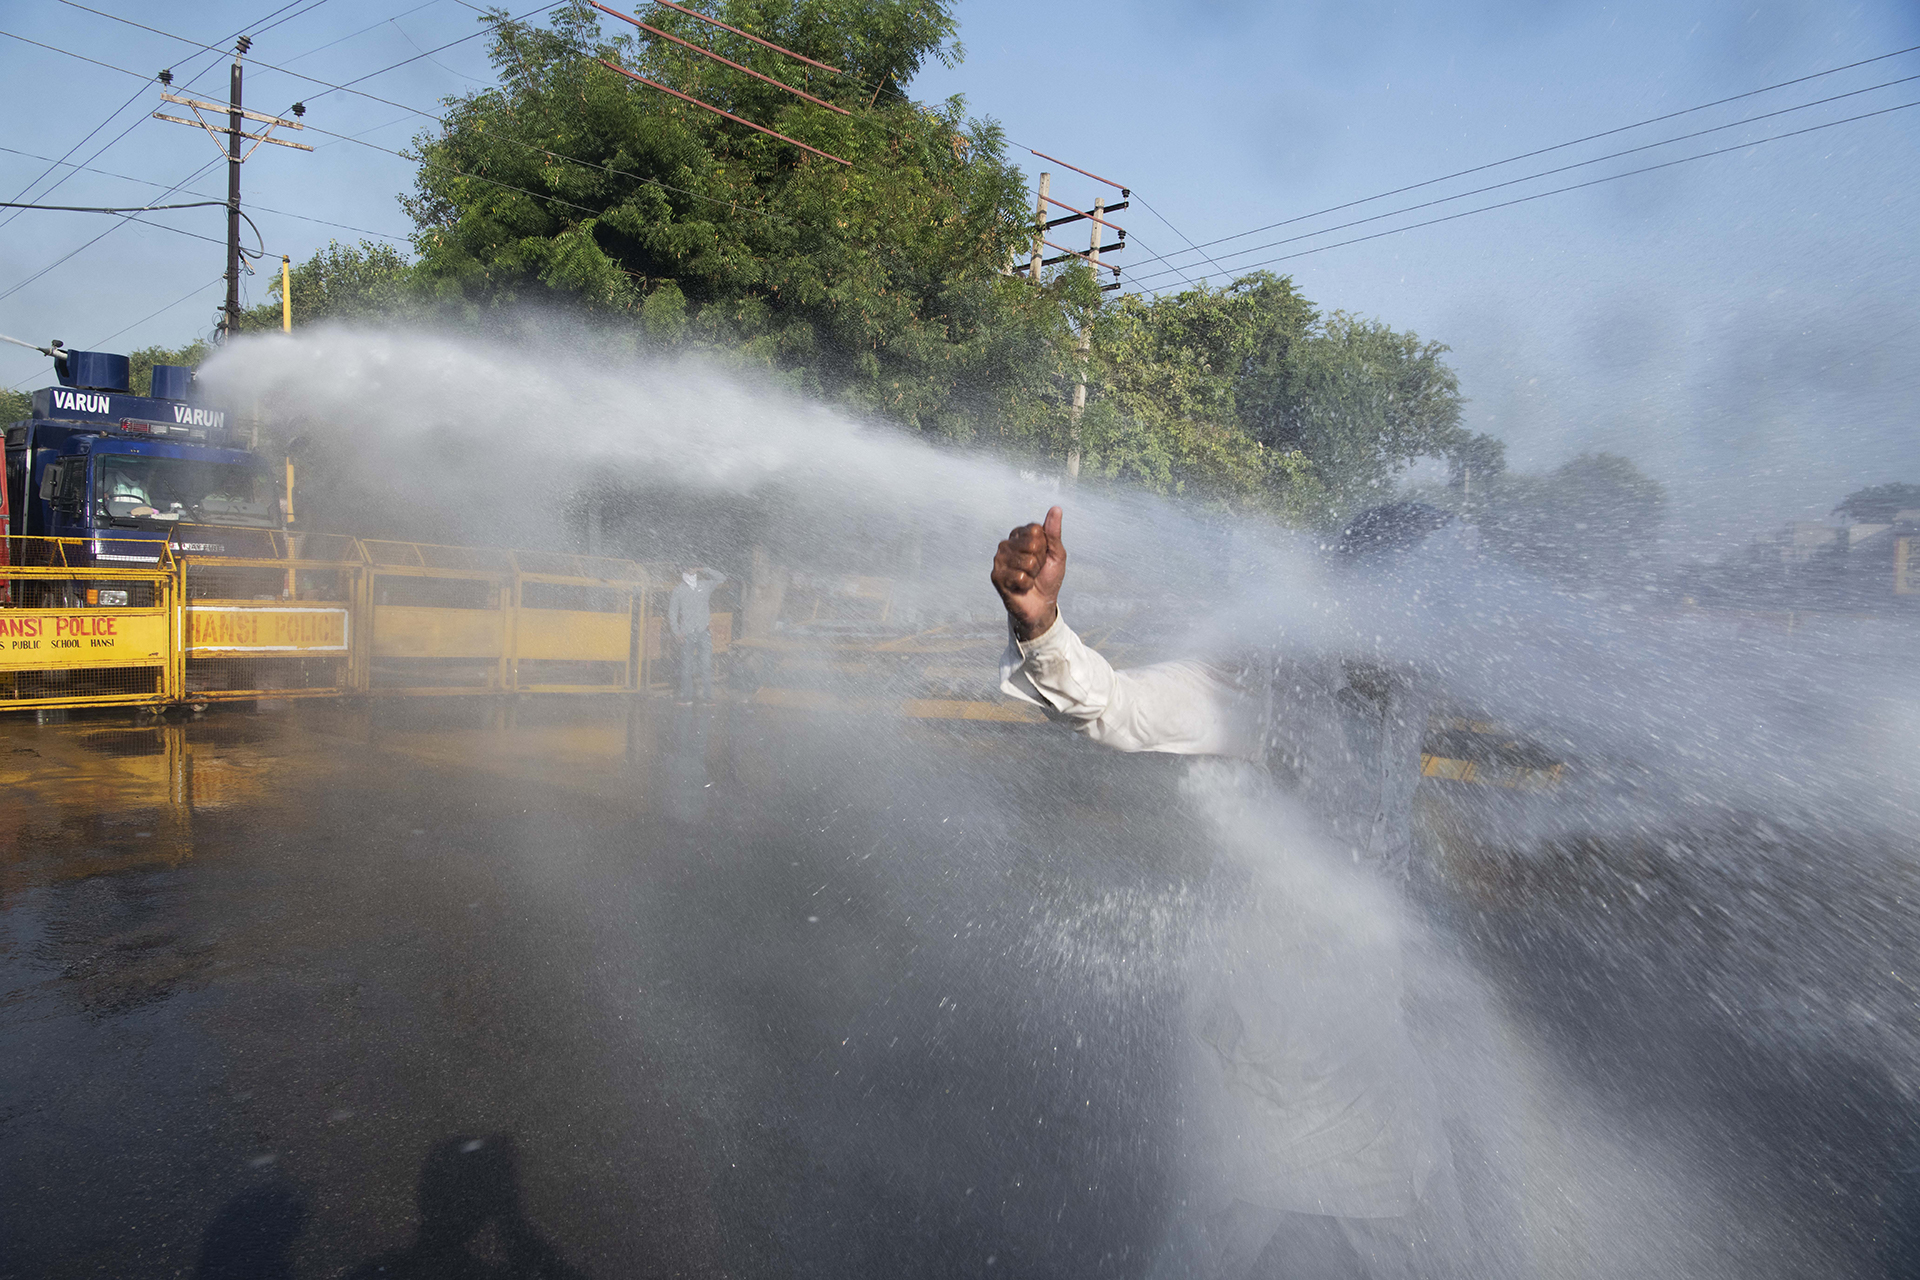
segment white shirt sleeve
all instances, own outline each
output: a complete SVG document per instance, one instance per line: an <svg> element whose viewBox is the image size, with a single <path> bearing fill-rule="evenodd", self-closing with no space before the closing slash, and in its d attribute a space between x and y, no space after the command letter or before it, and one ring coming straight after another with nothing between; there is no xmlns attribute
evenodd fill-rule
<svg viewBox="0 0 1920 1280"><path fill-rule="evenodd" d="M1063 721L1095 742L1120 750L1258 758L1263 746L1259 710L1244 692L1218 672L1196 661L1177 661L1117 672L1101 655L1091 649L1059 618L1047 632L1024 643L1011 635L1001 662L1001 688L1008 695L1039 705L1053 719Z"/></svg>

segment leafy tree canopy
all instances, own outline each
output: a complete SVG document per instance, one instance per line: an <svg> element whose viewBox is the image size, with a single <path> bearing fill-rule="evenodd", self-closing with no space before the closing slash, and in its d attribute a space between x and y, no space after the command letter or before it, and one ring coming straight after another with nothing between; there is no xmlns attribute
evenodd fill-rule
<svg viewBox="0 0 1920 1280"><path fill-rule="evenodd" d="M797 386L947 437L968 438L982 418L1030 418L1031 394L1057 374L1057 299L1002 273L1010 251L1028 235L1023 175L1007 161L997 125L967 120L959 98L933 108L910 102L897 88L929 58L957 58L947 0L708 0L706 12L850 73L832 76L677 14L648 21L842 108L841 115L650 36L602 32L596 11L576 1L543 30L500 20L491 49L501 86L451 101L445 128L416 142L423 161L409 211L417 223L421 283L440 305L461 308L563 303L634 320L659 342L695 341L790 375ZM602 64L619 64L852 163L840 165L636 83Z"/></svg>
<svg viewBox="0 0 1920 1280"><path fill-rule="evenodd" d="M1475 483L1485 487L1495 482L1507 470L1505 442L1484 432L1465 437L1446 454L1449 466L1449 486L1467 493Z"/></svg>
<svg viewBox="0 0 1920 1280"><path fill-rule="evenodd" d="M1861 489L1847 496L1834 510L1834 514L1840 514L1864 523L1889 523L1902 510L1920 509L1920 485L1905 483L1888 483Z"/></svg>
<svg viewBox="0 0 1920 1280"><path fill-rule="evenodd" d="M1493 485L1484 501L1477 497L1471 510L1490 546L1525 567L1575 587L1603 584L1622 577L1645 560L1665 516L1667 499L1664 487L1623 456L1607 453L1584 453L1544 476L1507 474Z"/></svg>
<svg viewBox="0 0 1920 1280"><path fill-rule="evenodd" d="M1448 453L1462 438L1458 381L1441 358L1446 348L1345 313L1322 314L1298 292L1290 278L1257 272L1218 289L1205 285L1153 298L1130 296L1103 310L1093 322L1093 345L1107 414L1090 416L1086 444L1094 471L1164 489L1222 496L1298 520L1325 524L1386 497L1398 469L1417 457Z"/></svg>
<svg viewBox="0 0 1920 1280"><path fill-rule="evenodd" d="M488 14L498 86L449 100L443 128L415 140L421 164L406 206L416 225L413 260L382 244L333 245L292 270L294 324L378 316L477 324L511 307L557 308L590 316L650 341L776 372L796 388L941 439L973 440L1056 467L1077 449L1085 482L1128 484L1302 523L1330 523L1388 496L1399 470L1418 456L1499 458L1499 442L1463 433L1459 387L1440 346L1373 320L1316 308L1287 278L1260 271L1222 286L1105 301L1090 270L1075 262L1037 284L1005 272L1011 254L1025 260L1033 231L1025 177L1009 160L997 125L968 117L961 99L930 106L910 101L903 88L928 60L958 61L951 0L692 0L700 10L848 73L827 73L668 10L649 8L646 22L840 108L836 112L600 15L581 0L571 0L542 28ZM636 83L603 64L612 62L853 163L843 166ZM272 300L249 313L243 330L280 327L277 281ZM1084 415L1068 411L1078 377L1089 387Z"/></svg>
<svg viewBox="0 0 1920 1280"><path fill-rule="evenodd" d="M211 351L209 344L203 340L197 339L181 347L175 348L151 346L132 352L130 356L130 385L134 395L150 395L153 369L155 365L174 365L197 369Z"/></svg>
<svg viewBox="0 0 1920 1280"><path fill-rule="evenodd" d="M289 273L293 305L293 321L296 326L335 320L391 319L418 312L412 261L390 245L363 241L356 247L333 242L304 263L292 266ZM269 301L251 309L242 317L241 333L281 329L283 318L282 290L277 273L269 288Z"/></svg>

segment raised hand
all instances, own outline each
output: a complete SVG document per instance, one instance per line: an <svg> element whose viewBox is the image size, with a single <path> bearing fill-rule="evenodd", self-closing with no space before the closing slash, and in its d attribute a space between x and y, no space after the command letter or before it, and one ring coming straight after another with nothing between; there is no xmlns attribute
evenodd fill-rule
<svg viewBox="0 0 1920 1280"><path fill-rule="evenodd" d="M1028 640L1049 630L1058 615L1057 601L1065 573L1066 555L1061 537L1063 511L1058 505L1048 510L1044 523L1031 523L1011 530L1007 539L998 544L990 579L1003 600L1017 637Z"/></svg>

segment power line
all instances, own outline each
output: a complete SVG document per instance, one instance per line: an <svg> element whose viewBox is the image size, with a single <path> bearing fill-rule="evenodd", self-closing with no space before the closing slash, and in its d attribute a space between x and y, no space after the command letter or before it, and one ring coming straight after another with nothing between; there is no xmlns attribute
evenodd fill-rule
<svg viewBox="0 0 1920 1280"><path fill-rule="evenodd" d="M1337 205L1197 245L1197 250L1357 206L1505 165L1675 118L1918 51L1920 44L1866 59L1772 84L1695 106L1619 126L1583 137L1522 153Z"/></svg>
<svg viewBox="0 0 1920 1280"><path fill-rule="evenodd" d="M1132 233L1131 243L1137 243L1151 255L1147 261L1166 260L1162 255L1153 254L1150 246L1146 246L1143 241L1136 233ZM1177 274L1179 274L1183 282L1191 287L1196 283L1177 267L1169 263L1169 267ZM1130 189L1129 199L1139 199L1138 192ZM1141 199L1143 206L1147 203ZM1174 233L1179 234L1176 228ZM1155 216L1160 217L1156 212ZM1160 219L1165 222L1164 218Z"/></svg>
<svg viewBox="0 0 1920 1280"><path fill-rule="evenodd" d="M315 84L324 86L324 92L307 98L309 103L328 92L344 91L409 112L442 125L446 124L445 118L434 113L381 97L351 86L420 59L416 57L399 62L342 84L335 84L270 64L249 59L253 64L264 69L280 71ZM737 203L710 197L665 183L656 178L615 169L611 167L560 154L521 140L508 137L504 141L539 153L553 159L648 184L717 206L739 211ZM556 203L597 216L601 212L554 197L467 173L462 175L493 185ZM346 141L354 142L417 163L421 158L366 142L362 139L333 132L309 124L305 127L310 131ZM141 28L185 43L199 45L196 41L125 19L91 9L72 0L61 0L62 3ZM552 0L552 2L507 20L509 22L519 22L555 7L566 0ZM478 32L435 48L428 52L436 52L479 36L486 32ZM772 216L762 211L746 210L756 216L769 221L773 221ZM139 75L122 68L116 68L124 74ZM213 49L212 45L199 47Z"/></svg>
<svg viewBox="0 0 1920 1280"><path fill-rule="evenodd" d="M349 35L343 36L287 60L289 62L299 60L372 31L388 23L439 3L442 0L424 0L424 2L391 17L382 19Z"/></svg>
<svg viewBox="0 0 1920 1280"><path fill-rule="evenodd" d="M1678 165L1746 149L1920 106L1920 100L1756 140L1752 140L1702 153L1525 196L1325 245L1320 245L1237 268L1246 271L1339 247L1343 247L1521 204L1544 198Z"/></svg>
<svg viewBox="0 0 1920 1280"><path fill-rule="evenodd" d="M74 249L27 278L18 282L13 286L0 293L0 301L41 278L50 272L92 246L97 244L107 236L122 228L130 222L137 222L141 220L134 217L122 217L122 220L78 247ZM145 84L140 92L145 92L145 86L154 83L156 77L146 76L140 76L139 73L130 72L123 68L112 67L108 64L102 63L95 59L85 58L81 55L71 54L71 51L55 50L57 52L68 52L71 56L80 57L84 60L97 65L106 66L122 73L134 76L143 80ZM279 25L279 22L273 22L268 20L278 18L289 10L295 8L300 0L290 0L292 1L270 12L258 21L268 23L268 27L260 28L262 30L269 29L273 26ZM116 117L121 111L125 110L125 103L111 114L98 126L87 135L67 153L69 156L89 139L96 134ZM166 189L165 194L169 195L195 180L212 168L213 164L208 164L195 171L173 187ZM90 156L89 160L96 159L108 149L126 137L141 121L137 120L114 139ZM286 21L305 13L310 12L328 0L314 0L314 2L295 14L289 15L285 18L280 18L281 22ZM188 87L209 70L218 62L196 72L182 87ZM17 36L9 32L0 32L13 38L44 48L53 48L36 41L27 40L23 37ZM56 189L72 174L70 173L61 178L49 191ZM163 229L178 231L178 228L163 227ZM140 95L136 93L129 103L137 99ZM224 53L224 50L214 49L215 53ZM34 183L30 184L28 190L40 180L36 179ZM18 214L8 214L9 220ZM258 227L254 227L256 235L259 236ZM248 219L249 225L252 225L251 219ZM143 224L147 225L162 225L160 224ZM195 237L205 239L208 237ZM21 195L25 194L24 189Z"/></svg>
<svg viewBox="0 0 1920 1280"><path fill-rule="evenodd" d="M289 14L263 26L256 25L249 28L242 28L256 38L266 31L307 14L329 2L329 0L314 0L314 2L294 13ZM275 11L276 14L284 12L284 8L293 8L291 4ZM234 37L228 36L229 41ZM271 13L268 17L275 16Z"/></svg>
<svg viewBox="0 0 1920 1280"><path fill-rule="evenodd" d="M125 110L140 98L145 91L145 85L131 97L112 112L68 151L59 163L63 162L88 141L106 127ZM126 137L146 117L142 117L89 157L89 161L97 158ZM264 22L275 18L296 6L301 0L291 0L289 3L264 15L259 21ZM29 191L52 172L51 168L37 177L13 197L16 200L24 199ZM43 197L58 189L72 174L63 176L44 192L41 193ZM211 69L211 65L195 73L183 87L188 87ZM315 3L300 11L302 15L328 0L315 0ZM17 214L10 214L0 221L0 227L10 223ZM280 18L281 23L301 14L292 14L285 18ZM272 21L264 30L280 24ZM154 78L148 77L148 84L152 83ZM233 39L231 34L227 39Z"/></svg>
<svg viewBox="0 0 1920 1280"><path fill-rule="evenodd" d="M1528 182L1714 133L1742 127L1769 119L1920 79L1920 73L1798 105L1638 146L1419 203L1228 253L1225 257L1237 257L1454 201Z"/></svg>
<svg viewBox="0 0 1920 1280"><path fill-rule="evenodd" d="M308 74L295 71L287 67L249 58L250 65L296 78L322 87L322 92L310 96L305 100L309 103L336 91L347 91L403 109L414 110L402 104L350 88L355 85L431 56L431 55L478 38L488 33L481 30L368 73L342 84L336 84ZM181 35L90 7L75 0L58 0L63 4L97 16L187 44L203 50L224 54L226 50L222 47L206 44ZM551 2L505 21L520 22L558 6L567 0L551 0ZM121 68L113 68L127 74L137 74ZM110 64L100 63L104 67Z"/></svg>
<svg viewBox="0 0 1920 1280"><path fill-rule="evenodd" d="M62 49L0 29L0 36L5 36L53 52L63 54L94 65L147 81L152 81L153 77L144 75L76 53L70 50Z"/></svg>
<svg viewBox="0 0 1920 1280"><path fill-rule="evenodd" d="M77 248L72 250L44 268L0 293L1 301L37 280L80 253L135 219L129 217L109 228ZM220 162L214 160L202 166L179 185L195 180Z"/></svg>
<svg viewBox="0 0 1920 1280"><path fill-rule="evenodd" d="M333 91L350 91L403 109L414 110L401 104L378 98L374 95L350 89L355 85L479 37L488 32L477 31L410 58L402 60L338 85L331 84L282 67L269 68L325 86L322 92L307 99L309 103ZM567 0L551 0L551 2L516 16L505 19L505 23L517 23L546 12ZM500 22L493 22L494 27L504 25Z"/></svg>
<svg viewBox="0 0 1920 1280"><path fill-rule="evenodd" d="M162 224L148 223L130 215L146 212L205 207L229 207L228 202L221 200L206 200L198 202L124 207L93 207L0 203L0 207L69 212L94 213L120 216L125 220L218 244L226 243L201 234ZM245 254L257 258L265 256L264 241L259 235L258 229L244 213L240 213L260 240L260 247L254 251L240 250Z"/></svg>
<svg viewBox="0 0 1920 1280"><path fill-rule="evenodd" d="M200 292L214 285L224 283L224 274L195 287L182 296L144 317L103 338L96 340L92 345L96 348L145 323L188 300Z"/></svg>
<svg viewBox="0 0 1920 1280"><path fill-rule="evenodd" d="M1155 217L1177 235L1187 241L1189 248L1201 253L1202 258L1216 269L1225 274L1225 269L1221 267L1219 263L1212 258L1212 256L1207 254L1187 236L1177 228L1142 197L1138 197L1137 193L1132 198L1140 199L1141 204ZM1181 279L1191 286L1194 282L1182 272ZM1155 259L1168 261L1169 266L1173 265L1169 259L1159 259L1157 254ZM1145 266L1144 262L1138 265ZM1177 253L1181 251L1174 251Z"/></svg>
<svg viewBox="0 0 1920 1280"><path fill-rule="evenodd" d="M108 214L123 214L214 206L225 207L226 201L206 200L189 203L119 207L64 206L6 202L0 202L0 208Z"/></svg>
<svg viewBox="0 0 1920 1280"><path fill-rule="evenodd" d="M50 165L13 196L16 201L23 199L61 164L110 124L122 112L139 100L148 89L143 84L128 100L115 109L103 120L77 142L58 160L50 161ZM54 188L50 188L48 194L60 184L56 183Z"/></svg>
<svg viewBox="0 0 1920 1280"><path fill-rule="evenodd" d="M254 203L250 207L258 211L390 240L400 243L408 242L407 237L335 222L289 211L281 210ZM77 170L161 189L166 184L87 166L72 165ZM49 158L0 145L0 151L43 161ZM186 191L190 195L205 195L206 193ZM224 206L225 200L215 201ZM60 161L55 164L71 163Z"/></svg>
<svg viewBox="0 0 1920 1280"><path fill-rule="evenodd" d="M555 152L523 140L502 135L502 139L510 144L536 152L551 159L643 183L735 212L741 212L737 202L711 197L666 183L654 177L637 174ZM444 116L358 89L352 86L418 59L405 60L343 84L335 84L296 72L285 72L323 86L326 92L343 91L408 112L444 126L447 122ZM343 140L357 142L402 158L418 162L419 158L386 148L381 148L357 138L330 132L309 124L307 130ZM506 189L565 204L572 208L591 213L598 213L578 205L507 184L494 182L493 185L502 186ZM547 11L566 0L553 0L553 2L506 20L509 23L517 23ZM428 52L438 52L453 45L476 38L485 32L478 32ZM189 43L196 43L182 37L152 28L144 29ZM750 209L745 211L767 221L774 221L771 215L764 212ZM271 70L286 70L256 61L254 65ZM60 2L83 8L87 6L77 4L74 0L61 0ZM326 93L311 95L306 100L309 104ZM493 181L473 174L463 174L484 181ZM505 24L495 23L496 27Z"/></svg>
<svg viewBox="0 0 1920 1280"><path fill-rule="evenodd" d="M444 124L444 119L419 109L410 107L405 104L395 103L385 99L378 98L377 95L368 94L363 91L350 89L351 85L393 69L409 62L418 60L418 58L405 60L359 78L344 85L331 85L327 82L292 72L287 73L317 84L329 85L329 89L341 89L382 102ZM704 200L717 205L726 205L733 208L728 202L716 200L683 190L641 175L625 174L605 166L595 165L589 162L575 160L570 157L561 156L556 153L546 151L542 148L534 147L530 144L520 143L519 145L527 146L534 150L539 151L554 158L563 160L588 167L601 169L606 172L620 174L638 181L650 183L663 189L678 191L692 198ZM471 179L504 189L528 195L537 199L547 200L551 203L563 205L567 207L596 217L601 212L554 197L504 183L475 174L463 174ZM20 282L10 289L0 293L0 300L44 275L49 271L68 260L79 252L96 243L106 235L120 228L116 226L103 233L55 262L29 278ZM311 131L372 148L419 164L420 159L392 149L383 147L367 142L362 139L318 128L309 124L307 128ZM178 40L184 43L196 45L203 49L211 50L218 53L226 52L211 46L201 45L196 41L154 28L146 27L142 24L131 22L131 20L116 18L112 15L101 13L97 10L87 9L88 12L98 13L102 16L112 18L118 21ZM40 45L54 52L63 52L87 62L107 67L123 74L152 81L152 77L142 77L139 73L105 63L99 63L96 59L87 58L69 51L56 49L52 46ZM510 21L519 21L555 7L565 0L552 0L552 2L530 11ZM195 179L213 165L208 165L197 171L187 179L183 180L182 185ZM461 43L465 40L475 38L485 32L477 32L459 41L455 41L438 48L449 47L453 44ZM86 9L86 6L74 4L72 0L62 0L62 2L70 4L74 7ZM771 220L769 216L763 213L758 213L758 216ZM0 34L11 35L12 33L0 31ZM15 39L26 39L16 35ZM264 68L269 64L260 63ZM38 43L29 40L28 43ZM277 70L280 68L268 68ZM131 221L136 219L127 219Z"/></svg>

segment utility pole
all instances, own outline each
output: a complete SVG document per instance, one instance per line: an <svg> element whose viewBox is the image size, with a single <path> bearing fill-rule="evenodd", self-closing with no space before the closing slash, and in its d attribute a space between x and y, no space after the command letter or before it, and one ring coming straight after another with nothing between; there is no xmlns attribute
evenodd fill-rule
<svg viewBox="0 0 1920 1280"><path fill-rule="evenodd" d="M1081 468L1081 452L1079 425L1087 400L1086 377L1091 345L1091 314L1083 319L1076 342L1076 382L1069 417L1068 446L1065 475L1069 484L1076 483ZM1106 209L1103 195L1096 198L1091 221L1090 247L1087 259L1097 279L1101 263L1102 231Z"/></svg>
<svg viewBox="0 0 1920 1280"><path fill-rule="evenodd" d="M241 165L243 158L241 152L243 67L242 58L250 46L250 37L242 35L237 42L230 72L230 104L228 142L228 187L226 294L221 332L229 338L237 329L239 310Z"/></svg>
<svg viewBox="0 0 1920 1280"><path fill-rule="evenodd" d="M1038 285L1045 267L1076 258L1087 262L1097 278L1103 267L1118 277L1121 267L1102 263L1103 228L1112 227L1118 234L1118 242L1110 248L1116 252L1127 247L1126 230L1106 220L1106 214L1126 209L1131 192L1120 184L1036 150L1035 155L1121 192L1121 202L1109 208L1103 196L1096 199L1092 211L1051 198L1049 172L1040 173L1037 187L1034 236L1026 278ZM1088 398L1087 374L1090 360L1092 311L1082 319L1075 341L1076 378L1069 413L1064 479L1070 485L1076 482L1082 465L1080 424ZM1044 238L1050 229L1083 219L1091 221L1090 248L1084 252L1067 249ZM1069 210L1064 216L1048 219L1049 205ZM1097 286L1101 293L1121 289L1120 282ZM1042 256L1046 247L1062 250L1055 258ZM1021 269L1016 261L1006 269L1014 275Z"/></svg>
<svg viewBox="0 0 1920 1280"><path fill-rule="evenodd" d="M1041 275L1045 225L1051 173L1043 172L1039 175L1035 215L1035 228L1030 261L1029 280L1037 285L1040 281Z"/></svg>
<svg viewBox="0 0 1920 1280"><path fill-rule="evenodd" d="M242 34L237 41L230 73L230 100L224 106L162 91L162 100L188 107L193 113L193 120L153 111L153 118L203 128L214 142L228 163L226 294L218 333L223 341L237 330L240 309L239 288L243 254L240 246L241 206L241 166L263 142L311 152L313 147L270 136L275 126L299 131L305 127L298 122L243 109L243 58L251 46L251 38ZM228 122L223 128L208 122L206 113L225 114ZM243 126L247 120L266 125L260 133L246 132ZM172 71L164 70L157 76L163 87L171 87ZM295 103L291 109L296 118L305 115L304 103ZM242 152L242 139L253 140L254 146Z"/></svg>

